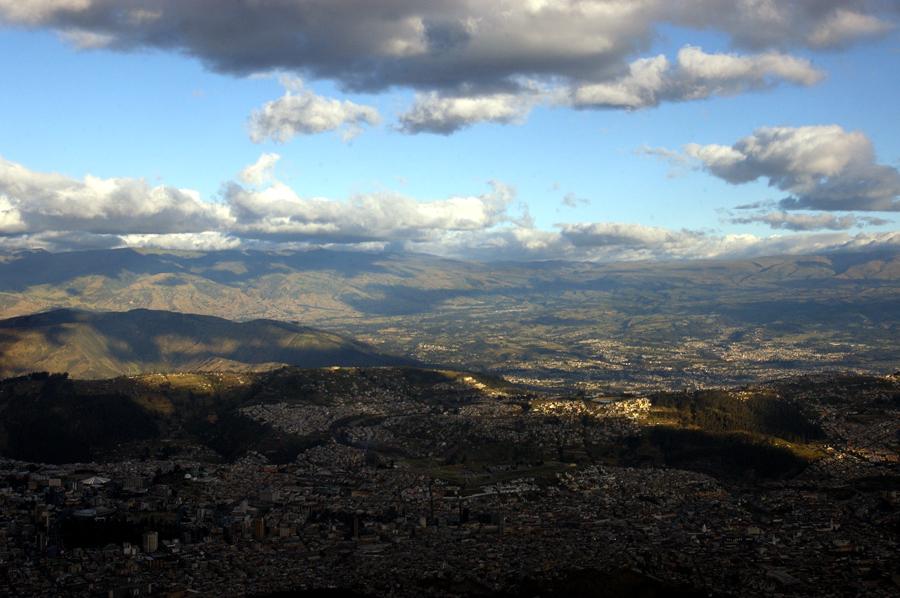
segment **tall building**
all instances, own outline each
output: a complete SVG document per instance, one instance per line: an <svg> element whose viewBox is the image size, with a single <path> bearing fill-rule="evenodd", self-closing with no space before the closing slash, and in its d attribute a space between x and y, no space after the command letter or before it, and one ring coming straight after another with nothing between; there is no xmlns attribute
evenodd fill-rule
<svg viewBox="0 0 900 598"><path fill-rule="evenodd" d="M158 532L154 531L148 531L143 534L142 539L142 548L143 552L148 553L152 553L157 551L158 547Z"/></svg>
<svg viewBox="0 0 900 598"><path fill-rule="evenodd" d="M266 527L265 520L261 517L254 519L252 523L252 530L253 538L258 541L265 539L266 533Z"/></svg>

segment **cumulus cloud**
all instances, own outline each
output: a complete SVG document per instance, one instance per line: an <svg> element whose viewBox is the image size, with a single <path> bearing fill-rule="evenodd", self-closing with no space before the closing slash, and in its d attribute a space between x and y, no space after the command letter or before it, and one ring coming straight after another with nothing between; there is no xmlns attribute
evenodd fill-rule
<svg viewBox="0 0 900 598"><path fill-rule="evenodd" d="M438 238L454 231L485 231L501 224L531 227L527 206L520 204L517 211L509 210L516 198L514 189L494 181L486 193L421 202L395 193L360 194L345 201L326 198L305 198L271 175L279 156L267 153L239 174L248 187L233 181L226 183L219 202L203 200L196 191L160 186L152 187L137 179L104 179L88 176L82 181L55 174L34 172L19 164L0 159L0 236L27 239L40 245L62 246L67 235L96 241L100 245L161 246L190 249L233 247L249 239L291 243L391 243Z"/></svg>
<svg viewBox="0 0 900 598"><path fill-rule="evenodd" d="M539 92L530 90L517 93L499 93L487 95L467 96L444 96L434 92L417 95L412 106L400 116L400 131L412 134L426 132L447 135L477 123L486 122L504 124L521 123L542 98Z"/></svg>
<svg viewBox="0 0 900 598"><path fill-rule="evenodd" d="M0 249L41 248L53 251L127 246L203 251L242 248L291 249L314 247L339 247L370 251L391 247L461 258L496 260L570 259L599 261L744 257L780 253L797 253L879 246L900 246L900 233L792 235L763 237L746 234L727 235L614 222L563 223L550 230L537 229L512 188L495 181L485 193L422 201L394 193L361 194L345 200L304 197L268 174L275 159L264 156L249 168L248 187L233 181L226 184L219 201L202 200L195 191L148 185L141 180L86 178L82 180L35 172L15 163L0 160ZM793 230L813 230L799 214L787 214L765 220L775 227ZM821 228L842 228L847 221L837 218L833 227L830 220L816 219ZM855 217L855 225L885 223L878 219Z"/></svg>
<svg viewBox="0 0 900 598"><path fill-rule="evenodd" d="M575 252L596 260L687 259L738 255L751 250L761 239L751 235L713 235L700 231L667 229L660 227L628 223L594 222L588 223L560 224L559 229L561 238L572 247Z"/></svg>
<svg viewBox="0 0 900 598"><path fill-rule="evenodd" d="M730 223L743 224L763 223L774 229L780 229L796 231L831 230L837 231L866 226L878 226L888 224L892 221L879 218L867 217L860 217L850 214L840 216L824 213L790 213L782 211L771 212L730 218Z"/></svg>
<svg viewBox="0 0 900 598"><path fill-rule="evenodd" d="M433 240L409 242L405 245L412 250L458 258L486 260L540 260L559 259L606 262L648 260L735 259L774 255L799 254L881 248L900 249L900 232L846 234L842 232L761 236L749 234L715 234L698 231L668 229L628 223L590 223L560 224L555 231L508 227L487 231L462 231L447 235L438 242Z"/></svg>
<svg viewBox="0 0 900 598"><path fill-rule="evenodd" d="M637 109L655 106L664 101L682 101L703 99L713 96L726 96L769 87L785 82L808 86L820 81L825 74L813 67L808 60L774 52L747 56L720 53L714 54L704 52L701 48L686 46L678 52L674 65L663 55L639 59L631 63L623 76L607 81L577 85L571 91L571 101L574 106L584 108L614 108Z"/></svg>
<svg viewBox="0 0 900 598"><path fill-rule="evenodd" d="M867 37L880 35L884 29L891 27L892 9L890 2L855 0L795 0L788 2L776 0L690 0L686 2L670 2L671 21L688 26L714 29L728 33L735 45L753 49L772 47L806 46L814 48L826 46L834 47L847 44ZM823 32L830 29L827 37Z"/></svg>
<svg viewBox="0 0 900 598"><path fill-rule="evenodd" d="M45 231L20 235L0 236L0 251L33 250L43 250L53 252L81 250L112 249L125 247L185 251L218 251L252 246L242 239L223 233L212 231L193 233L151 234L99 234L76 231ZM277 249L275 246L259 248Z"/></svg>
<svg viewBox="0 0 900 598"><path fill-rule="evenodd" d="M516 196L511 188L497 182L492 183L490 192L476 196L461 196L426 202L391 193L358 195L344 202L323 198L303 198L284 183L276 182L265 189L251 191L233 183L226 189L226 199L236 220L234 230L244 237L287 240L299 240L338 243L352 243L378 241L398 241L429 238L450 231L483 230L514 219L507 209Z"/></svg>
<svg viewBox="0 0 900 598"><path fill-rule="evenodd" d="M75 180L61 175L36 172L16 163L0 158L0 234L20 233L59 230L120 234L137 233L171 233L194 232L218 228L228 223L229 217L227 207L202 201L195 191L164 186L151 186L141 179L116 178L104 179L88 175L82 180Z"/></svg>
<svg viewBox="0 0 900 598"><path fill-rule="evenodd" d="M410 241L404 246L411 251L456 258L492 261L510 261L561 259L569 257L578 258L571 253L571 246L564 241L556 231L547 231L538 229L512 226L488 231L456 231L435 239Z"/></svg>
<svg viewBox="0 0 900 598"><path fill-rule="evenodd" d="M839 8L814 28L807 37L809 44L815 47L833 47L840 46L860 38L877 36L885 34L893 28L891 24L870 15Z"/></svg>
<svg viewBox="0 0 900 598"><path fill-rule="evenodd" d="M872 234L860 233L854 236L843 233L777 235L766 237L747 234L714 234L701 231L679 230L625 223L578 223L560 225L560 237L571 245L575 254L587 259L607 261L618 260L647 260L754 257L763 255L796 254L886 246L895 247L900 246L900 233L893 232Z"/></svg>
<svg viewBox="0 0 900 598"><path fill-rule="evenodd" d="M357 104L348 100L340 100L322 97L305 88L301 80L297 78L284 76L281 80L286 89L285 93L281 98L268 102L250 115L249 128L251 140L258 144L269 139L283 144L296 136L322 133L341 129L343 139L348 140L360 134L364 125L377 125L382 121L378 112L374 107Z"/></svg>
<svg viewBox="0 0 900 598"><path fill-rule="evenodd" d="M74 231L44 231L33 233L11 234L7 235L0 232L0 250L7 251L32 250L43 250L51 252L96 249L110 249L124 246L117 234L97 234Z"/></svg>
<svg viewBox="0 0 900 598"><path fill-rule="evenodd" d="M206 231L197 233L145 234L137 234L121 235L119 239L123 245L135 248L154 248L189 251L216 251L239 248L242 244L242 239L217 231Z"/></svg>
<svg viewBox="0 0 900 598"><path fill-rule="evenodd" d="M276 153L263 153L254 164L249 165L240 171L239 177L245 184L260 185L273 181L273 169L282 156Z"/></svg>
<svg viewBox="0 0 900 598"><path fill-rule="evenodd" d="M41 0L34 2L18 2L14 0L0 0L0 14L7 20L19 24L35 26L46 24L57 15L66 14L72 15L88 11L92 6L92 0Z"/></svg>
<svg viewBox="0 0 900 598"><path fill-rule="evenodd" d="M611 223L578 223L561 225L561 235L577 247L620 246L648 246L671 242L684 237L697 238L703 234L687 231L677 232L662 228L635 224Z"/></svg>
<svg viewBox="0 0 900 598"><path fill-rule="evenodd" d="M524 76L564 76L586 80L622 66L624 59L649 45L661 25L671 24L721 31L736 45L755 49L833 45L884 32L890 13L874 3L821 0L776 1L690 0L675 2L668 0L562 0L473 2L469 0L348 0L336 3L331 0L257 2L253 0L183 2L179 0L0 0L0 19L12 24L53 29L74 36L89 37L111 49L155 48L194 55L217 71L244 74L282 69L304 72L315 78L337 79L352 88L384 89L401 84L421 89L458 88L461 84L490 85Z"/></svg>
<svg viewBox="0 0 900 598"><path fill-rule="evenodd" d="M731 146L690 144L685 147L686 154L698 160L706 171L732 184L746 183L761 178L768 179L769 184L790 194L779 202L782 209L900 211L900 172L894 167L878 164L871 141L861 132L849 132L836 125L799 127L767 127L759 129Z"/></svg>
<svg viewBox="0 0 900 598"><path fill-rule="evenodd" d="M194 56L215 71L241 75L277 71L297 73L309 78L334 80L347 90L381 91L401 87L415 90L421 94L400 124L405 131L452 131L475 122L518 122L530 109L529 81L571 90L571 102L580 107L637 108L765 88L780 82L808 85L822 77L806 60L783 53L793 48L834 47L881 34L893 27L887 3L831 0L741 0L498 0L486 3L469 0L312 0L296 1L137 0L0 0L0 23L55 30L79 47L128 51L147 47ZM378 120L372 108L320 98L308 91L288 92L285 97L265 105L251 120L254 139L286 140L294 135L327 131L348 124L346 135ZM721 32L734 47L762 53L751 55L707 54L695 48L684 48L673 63L663 56L638 58L666 25Z"/></svg>
<svg viewBox="0 0 900 598"><path fill-rule="evenodd" d="M570 106L582 109L638 109L656 106L661 103L697 100L715 96L729 96L753 90L765 89L785 82L805 86L813 85L824 77L824 73L814 68L808 60L774 52L748 56L720 53L706 53L701 48L686 46L679 51L674 64L663 55L635 60L629 64L625 74L595 82L578 82L543 88L534 81L518 82L515 91L484 94L448 94L433 92L417 94L412 106L400 116L400 131L413 134L424 132L450 134L477 123L519 124L537 105Z"/></svg>

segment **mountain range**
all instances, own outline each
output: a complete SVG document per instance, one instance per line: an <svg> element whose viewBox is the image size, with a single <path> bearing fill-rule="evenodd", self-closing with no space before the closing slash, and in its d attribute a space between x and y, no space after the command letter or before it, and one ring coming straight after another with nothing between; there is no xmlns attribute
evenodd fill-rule
<svg viewBox="0 0 900 598"><path fill-rule="evenodd" d="M287 252L244 251L192 252L115 249L61 253L34 251L0 254L0 317L16 317L60 308L120 312L138 308L198 314L243 321L263 319L298 323L357 339L384 352L456 368L486 370L526 384L627 388L632 385L666 387L680 381L701 384L740 383L836 367L881 373L895 371L900 355L896 339L900 333L900 251L877 249L733 260L603 263L564 261L518 262L471 262L405 252L362 252L319 250ZM92 375L109 375L122 369L117 365ZM292 363L277 354L263 359ZM203 364L202 358L191 357L187 365Z"/></svg>

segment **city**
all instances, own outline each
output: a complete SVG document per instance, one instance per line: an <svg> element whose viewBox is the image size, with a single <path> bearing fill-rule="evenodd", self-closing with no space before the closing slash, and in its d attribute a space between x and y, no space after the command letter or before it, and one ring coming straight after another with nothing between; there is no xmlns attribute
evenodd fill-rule
<svg viewBox="0 0 900 598"><path fill-rule="evenodd" d="M900 596L900 47L899 0L0 0L0 597L77 598L827 598Z"/></svg>
<svg viewBox="0 0 900 598"><path fill-rule="evenodd" d="M771 393L808 411L822 435L802 448L821 452L795 476L767 468L743 471L727 463L683 462L679 468L657 467L643 451L613 457L604 447L633 445L653 427L665 427L665 401L654 397L589 399L517 392L515 387L469 376L436 373L424 381L416 371L335 369L281 370L264 383L236 380L236 387L253 389L238 412L249 420L315 441L284 463L253 449L228 463L187 436L147 440L155 453L140 459L49 465L5 458L0 463L2 553L6 595L256 595L305 589L338 588L364 595L515 595L527 581L551 587L565 576L600 567L616 583L690 595L895 595L900 583L895 561L900 495L897 488L900 377L850 377L791 378L766 387L746 387L729 399L741 404ZM823 388L853 401L854 411L835 410ZM24 392L41 380L4 382L3 393ZM767 437L774 447L803 444L783 433ZM172 374L169 388L187 388ZM166 397L181 409L177 389ZM881 433L863 423L877 419Z"/></svg>

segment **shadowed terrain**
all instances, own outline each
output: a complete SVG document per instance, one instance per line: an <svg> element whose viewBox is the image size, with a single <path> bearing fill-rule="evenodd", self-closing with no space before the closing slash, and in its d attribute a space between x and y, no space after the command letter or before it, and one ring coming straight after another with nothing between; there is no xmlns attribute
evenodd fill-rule
<svg viewBox="0 0 900 598"><path fill-rule="evenodd" d="M288 323L265 320L238 323L216 317L141 309L124 312L93 312L63 309L0 321L0 377L16 376L34 371L66 372L78 378L99 378L153 371L209 371L266 369L282 364L296 365L300 367L397 365L410 361L382 354L371 347L340 335Z"/></svg>
<svg viewBox="0 0 900 598"><path fill-rule="evenodd" d="M364 450L369 455L452 480L464 480L463 471L478 479L493 467L513 465L540 477L570 463L597 463L689 469L725 478L791 478L825 457L824 445L845 442L854 433L846 422L839 436L828 422L831 401L837 400L854 416L840 415L868 428L866 441L851 439L856 446L880 441L891 453L897 441L889 432L877 440L876 427L896 421L898 386L896 377L834 377L794 379L741 389L653 394L646 398L623 397L607 402L535 393L485 375L405 367L303 369L291 367L264 372L150 374L102 380L73 380L61 374L36 373L0 381L0 456L40 461L65 462L139 455L205 454L205 458L235 460L253 451L279 463L291 462L303 449L333 443Z"/></svg>

